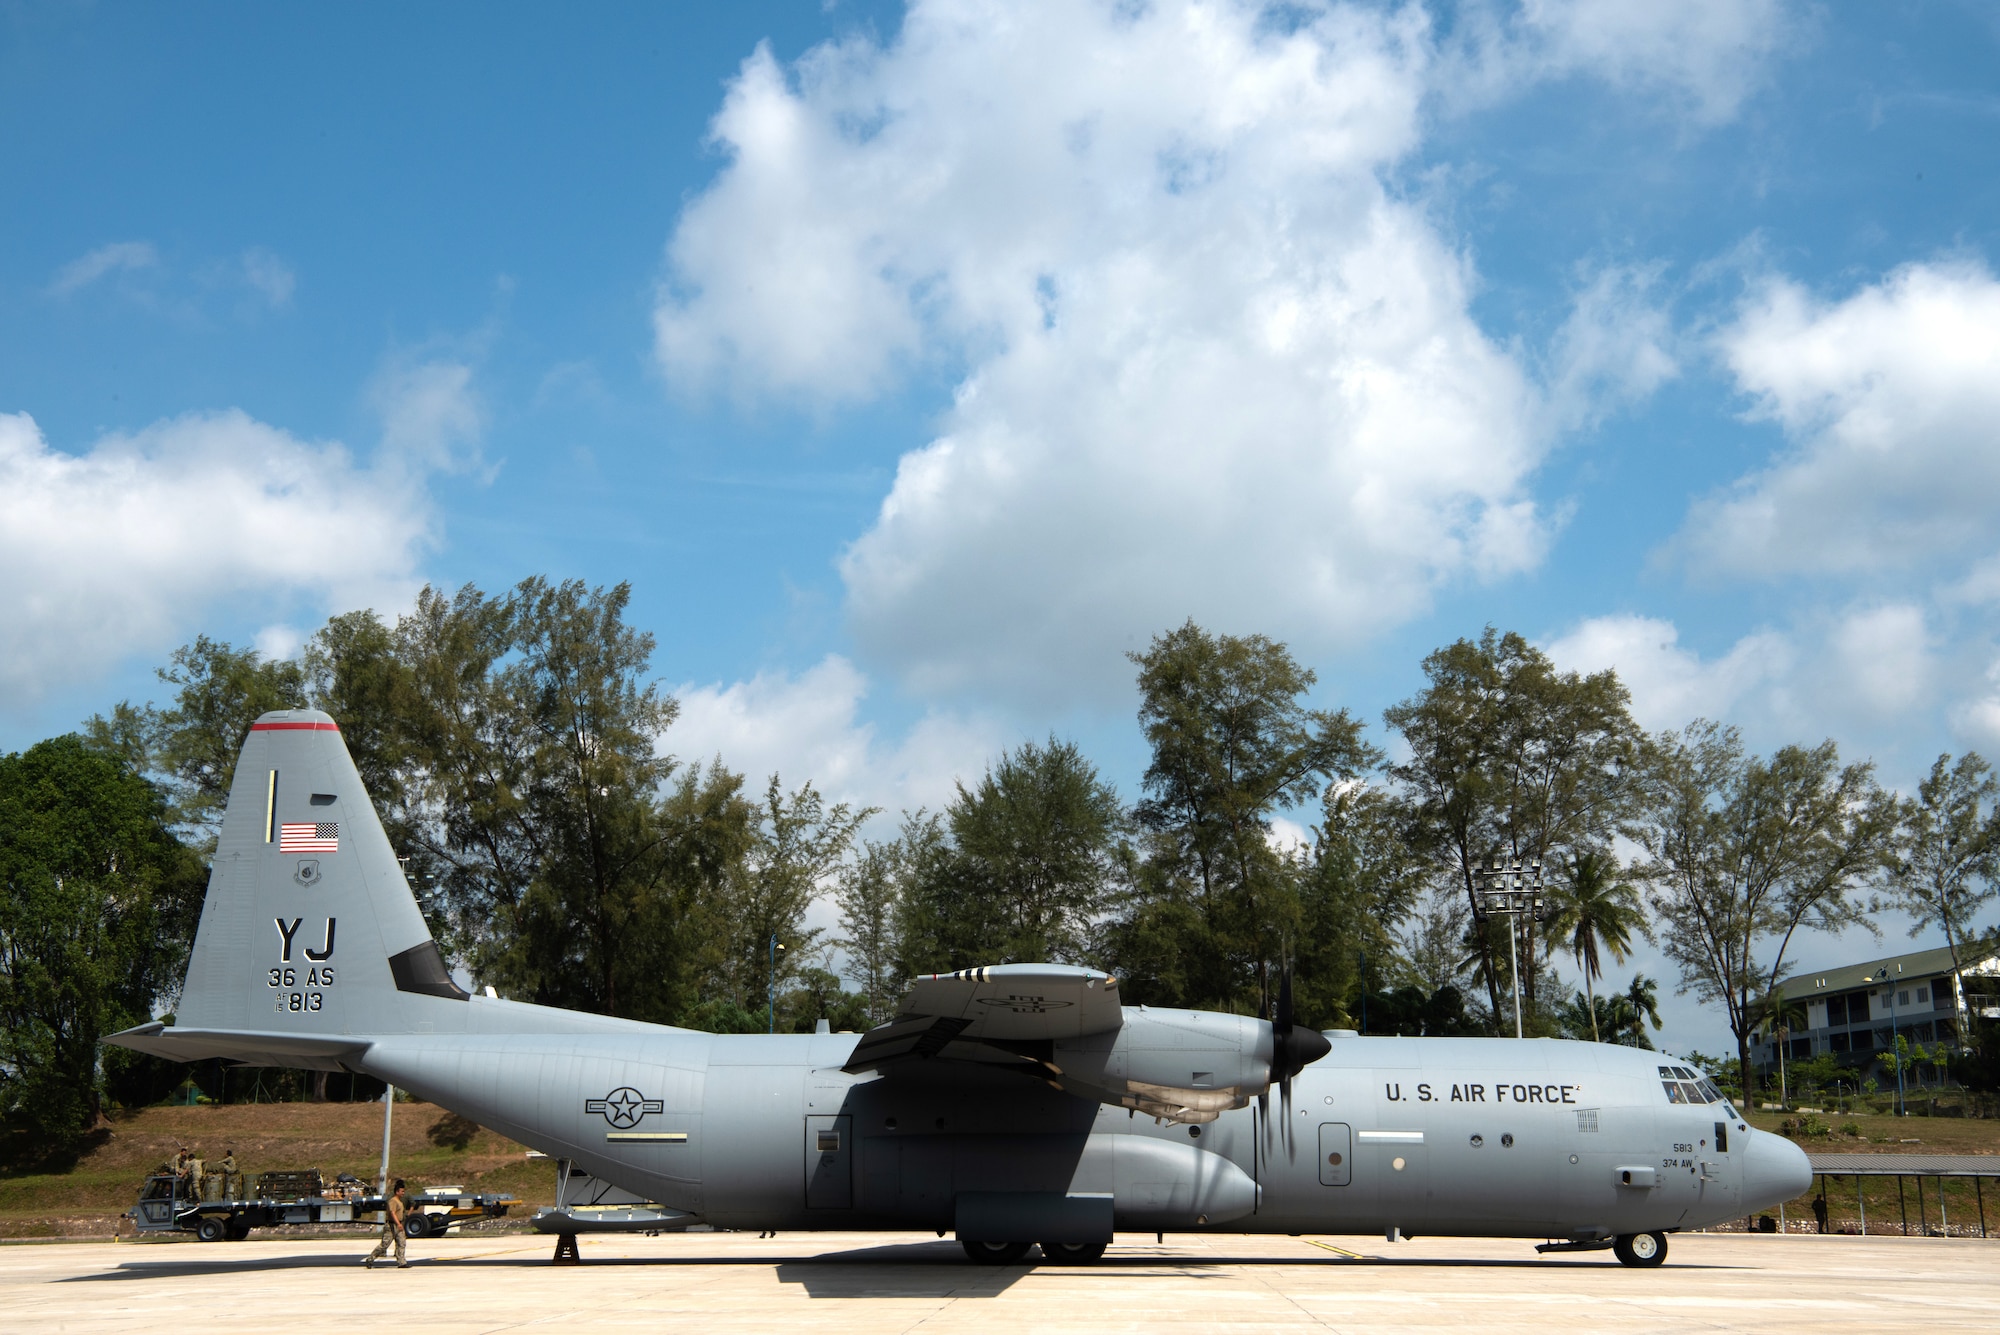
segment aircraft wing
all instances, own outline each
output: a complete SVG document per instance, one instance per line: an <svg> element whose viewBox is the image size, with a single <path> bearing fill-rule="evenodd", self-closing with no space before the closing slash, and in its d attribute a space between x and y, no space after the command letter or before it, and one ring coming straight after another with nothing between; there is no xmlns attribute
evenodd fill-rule
<svg viewBox="0 0 2000 1335"><path fill-rule="evenodd" d="M936 1056L952 1042L994 1045L998 1048L1109 1032L1120 1028L1124 1020L1115 977L1088 968L1043 964L990 966L918 977L905 997L896 1018L865 1033L844 1068L851 1073L878 1068L905 1059Z"/></svg>

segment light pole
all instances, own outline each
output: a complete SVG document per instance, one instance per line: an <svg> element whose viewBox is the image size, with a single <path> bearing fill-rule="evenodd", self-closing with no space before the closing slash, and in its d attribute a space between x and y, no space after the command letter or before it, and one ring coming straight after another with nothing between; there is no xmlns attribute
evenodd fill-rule
<svg viewBox="0 0 2000 1335"><path fill-rule="evenodd" d="M775 957L777 951L785 948L778 940L774 932L769 939L770 951L770 961L769 982L767 992L767 1002L769 1015L767 1032L775 1034Z"/></svg>
<svg viewBox="0 0 2000 1335"><path fill-rule="evenodd" d="M1889 999L1892 1023L1890 1048L1896 1069L1897 1083L1897 1113L1899 1117L1905 1115L1904 1084L1904 1061L1902 1052L1897 1048L1898 1026L1895 983L1890 980L1889 969L1885 966L1877 972L1876 978L1888 984L1885 990Z"/></svg>
<svg viewBox="0 0 2000 1335"><path fill-rule="evenodd" d="M1513 997L1517 1038L1524 1038L1518 940L1518 918L1525 914L1539 922L1549 917L1549 907L1543 897L1544 883L1543 865L1540 858L1502 860L1497 854L1488 865L1474 868L1474 918L1482 923L1494 915L1505 915L1509 923Z"/></svg>

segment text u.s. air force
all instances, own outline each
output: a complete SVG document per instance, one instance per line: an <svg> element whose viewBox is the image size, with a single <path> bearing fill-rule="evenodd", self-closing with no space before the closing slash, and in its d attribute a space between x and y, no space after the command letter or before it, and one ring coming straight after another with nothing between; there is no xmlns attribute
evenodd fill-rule
<svg viewBox="0 0 2000 1335"><path fill-rule="evenodd" d="M1575 1105L1579 1100L1581 1086L1576 1084L1503 1082L1489 1083L1451 1083L1448 1096L1431 1083L1419 1083L1414 1086L1414 1096L1406 1094L1401 1082L1384 1082L1384 1099L1390 1102L1430 1102Z"/></svg>

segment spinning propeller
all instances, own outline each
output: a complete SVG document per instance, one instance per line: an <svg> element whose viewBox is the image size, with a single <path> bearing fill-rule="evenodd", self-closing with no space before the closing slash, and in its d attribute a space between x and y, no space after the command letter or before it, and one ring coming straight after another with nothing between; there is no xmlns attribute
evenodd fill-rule
<svg viewBox="0 0 2000 1335"><path fill-rule="evenodd" d="M1323 1033L1295 1024L1291 967L1287 964L1282 972L1275 1012L1271 1022L1273 1042L1270 1079L1279 1086L1281 1110L1285 1125L1288 1158L1295 1154L1291 1120L1291 1080L1308 1065L1330 1052L1331 1044ZM1258 1097L1268 1136L1268 1087Z"/></svg>

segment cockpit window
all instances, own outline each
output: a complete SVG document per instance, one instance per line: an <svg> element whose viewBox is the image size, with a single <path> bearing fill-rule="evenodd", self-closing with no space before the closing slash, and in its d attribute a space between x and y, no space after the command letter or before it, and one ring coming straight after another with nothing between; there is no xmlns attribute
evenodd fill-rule
<svg viewBox="0 0 2000 1335"><path fill-rule="evenodd" d="M1723 1097L1717 1087L1705 1077L1683 1066L1659 1066L1659 1072L1663 1089L1670 1103L1689 1105L1705 1105L1721 1102Z"/></svg>

